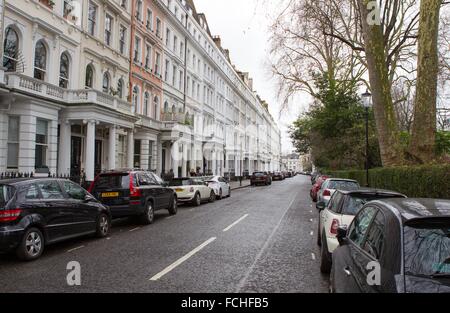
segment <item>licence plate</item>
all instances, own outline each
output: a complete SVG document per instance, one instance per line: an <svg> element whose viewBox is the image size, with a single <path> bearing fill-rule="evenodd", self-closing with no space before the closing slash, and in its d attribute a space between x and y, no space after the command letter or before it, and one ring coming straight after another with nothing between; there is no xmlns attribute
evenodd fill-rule
<svg viewBox="0 0 450 313"><path fill-rule="evenodd" d="M103 198L111 198L118 197L119 195L119 193L117 192L110 192L108 193L102 193L101 196Z"/></svg>
<svg viewBox="0 0 450 313"><path fill-rule="evenodd" d="M177 192L182 192L185 190L181 188L178 188L174 190Z"/></svg>

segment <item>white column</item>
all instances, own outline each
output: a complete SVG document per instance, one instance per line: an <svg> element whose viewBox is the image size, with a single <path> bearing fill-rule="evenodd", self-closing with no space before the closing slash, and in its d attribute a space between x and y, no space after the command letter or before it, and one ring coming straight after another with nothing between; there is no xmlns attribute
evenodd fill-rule
<svg viewBox="0 0 450 313"><path fill-rule="evenodd" d="M132 129L127 132L127 167L131 169L134 168L134 132Z"/></svg>
<svg viewBox="0 0 450 313"><path fill-rule="evenodd" d="M168 172L171 170L169 169L173 169L175 179L176 178L178 178L178 169L180 158L179 148L179 144L178 141L175 141L172 146L172 150L170 154L171 160L173 162L167 163L172 165L171 166L165 170Z"/></svg>
<svg viewBox="0 0 450 313"><path fill-rule="evenodd" d="M109 134L108 153L108 170L112 170L116 168L116 140L117 138L116 134L117 134L115 125L111 125L109 129Z"/></svg>
<svg viewBox="0 0 450 313"><path fill-rule="evenodd" d="M182 160L181 158L182 166L182 175L180 176L187 176L187 145L185 144L181 144L183 145Z"/></svg>
<svg viewBox="0 0 450 313"><path fill-rule="evenodd" d="M60 134L58 152L58 175L70 175L71 159L71 125L69 121L63 120L60 125Z"/></svg>
<svg viewBox="0 0 450 313"><path fill-rule="evenodd" d="M211 153L212 163L212 168L211 170L213 175L216 175L217 173L217 155L216 151L215 151Z"/></svg>
<svg viewBox="0 0 450 313"><path fill-rule="evenodd" d="M96 122L92 120L87 122L86 144L85 153L85 167L86 181L90 182L94 181L95 177L95 134Z"/></svg>

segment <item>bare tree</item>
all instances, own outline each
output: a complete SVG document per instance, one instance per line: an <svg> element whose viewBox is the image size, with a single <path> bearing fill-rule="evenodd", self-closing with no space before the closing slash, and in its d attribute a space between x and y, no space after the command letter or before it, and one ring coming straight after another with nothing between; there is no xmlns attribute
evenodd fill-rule
<svg viewBox="0 0 450 313"><path fill-rule="evenodd" d="M338 39L326 35L330 23L338 25L343 17L342 11L347 11L346 23L354 23L355 16L347 2L343 0L338 0L343 4L339 9L329 5L328 0L303 0L299 1L291 1L288 6L275 20L271 28L271 42L272 70L279 82L279 93L282 97L285 105L291 96L299 92L306 92L316 98L316 91L314 83L317 74L326 74L330 82L341 84L352 84L361 80L366 68L360 61L360 51L355 51ZM353 33L357 33L355 26Z"/></svg>

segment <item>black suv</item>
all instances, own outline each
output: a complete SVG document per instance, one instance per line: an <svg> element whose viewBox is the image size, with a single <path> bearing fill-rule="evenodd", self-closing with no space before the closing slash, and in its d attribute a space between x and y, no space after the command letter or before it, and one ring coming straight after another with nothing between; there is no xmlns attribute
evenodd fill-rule
<svg viewBox="0 0 450 313"><path fill-rule="evenodd" d="M30 261L40 257L45 245L84 235L95 234L99 237L106 237L109 233L111 219L109 209L100 203L82 187L68 180L52 179L23 178L19 179L0 180L0 252L9 252L15 250L18 257L23 260Z"/></svg>
<svg viewBox="0 0 450 313"><path fill-rule="evenodd" d="M116 170L102 173L96 177L89 190L98 200L109 207L113 218L119 218L131 216L137 216L143 224L149 224L153 223L155 210L167 209L171 215L177 214L177 197L175 191L167 186L160 177L151 172L140 170Z"/></svg>

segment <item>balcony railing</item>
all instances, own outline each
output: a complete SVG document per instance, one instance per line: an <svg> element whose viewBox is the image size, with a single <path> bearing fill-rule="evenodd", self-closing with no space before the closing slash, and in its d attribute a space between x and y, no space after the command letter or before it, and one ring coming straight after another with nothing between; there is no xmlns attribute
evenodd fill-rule
<svg viewBox="0 0 450 313"><path fill-rule="evenodd" d="M161 117L162 121L167 122L174 122L185 125L189 126L193 126L194 125L193 118L189 116L189 117L184 113L173 113L169 112L167 113L162 113Z"/></svg>
<svg viewBox="0 0 450 313"><path fill-rule="evenodd" d="M43 81L22 74L14 73L5 73L6 81L6 86L10 88L23 91L35 95L44 97L50 100L61 101L71 104L93 103L105 107L120 111L129 114L133 114L130 103L129 103L111 95L93 89L75 90L65 89Z"/></svg>

